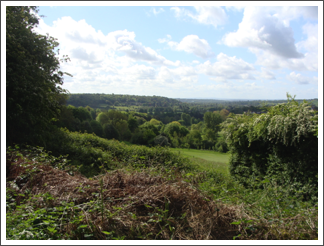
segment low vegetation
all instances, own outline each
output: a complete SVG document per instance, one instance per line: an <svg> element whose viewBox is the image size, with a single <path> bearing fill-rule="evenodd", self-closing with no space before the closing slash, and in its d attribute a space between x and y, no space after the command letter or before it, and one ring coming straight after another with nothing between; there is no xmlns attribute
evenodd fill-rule
<svg viewBox="0 0 324 246"><path fill-rule="evenodd" d="M7 239L178 239L237 239L317 239L317 205L289 196L286 189L269 181L263 183L263 188L247 189L229 176L216 170L201 169L196 159L182 158L166 149L161 148L160 157L174 161L179 165L142 165L144 158L135 158L131 161L116 159L115 165L99 167L97 175L86 177L79 172L82 168L72 165L65 156L53 157L41 148L29 147L20 149L17 145L16 148L7 148ZM133 147L133 156L137 154L141 157L144 152L150 149L146 147L130 146L110 140L101 140L112 145L117 144L120 151ZM81 138L86 136L79 134ZM118 156L117 150L114 156ZM106 152L112 154L111 150Z"/></svg>

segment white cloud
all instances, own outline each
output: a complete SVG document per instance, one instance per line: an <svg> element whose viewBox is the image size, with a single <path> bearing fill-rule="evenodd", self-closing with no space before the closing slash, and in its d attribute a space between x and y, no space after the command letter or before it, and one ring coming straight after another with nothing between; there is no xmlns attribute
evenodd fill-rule
<svg viewBox="0 0 324 246"><path fill-rule="evenodd" d="M180 61L171 61L160 55L153 49L145 46L135 39L135 33L125 30L120 30L111 32L106 35L87 24L84 20L76 21L69 17L63 17L53 22L52 26L46 25L41 19L40 24L36 31L42 34L50 33L50 35L57 38L60 45L60 55L67 55L71 58L71 62L61 64L61 69L72 74L74 78L66 77L64 80L64 88L74 93L83 92L94 93L100 91L108 92L113 89L114 93L133 94L143 95L144 94L152 94L152 90L158 86L165 86L168 82L167 78L162 77L163 73L170 72L171 88L175 86L184 86L184 81L190 82L195 75L194 69L189 67L183 67L173 70L167 66L176 67L181 65ZM166 38L171 41L171 36L167 34ZM159 68L161 65L164 69Z"/></svg>
<svg viewBox="0 0 324 246"><path fill-rule="evenodd" d="M271 15L265 8L259 7L246 7L244 11L244 16L242 21L239 25L239 29L235 32L230 32L223 37L223 43L232 47L245 47L259 49L266 51L274 55L285 58L302 58L304 55L298 52L296 48L292 28L286 26L284 22L275 15Z"/></svg>
<svg viewBox="0 0 324 246"><path fill-rule="evenodd" d="M286 24L289 25L290 20L296 19L301 17L305 19L306 20L317 20L318 18L318 7L316 6L273 6L271 7L266 7L267 11L273 13Z"/></svg>
<svg viewBox="0 0 324 246"><path fill-rule="evenodd" d="M225 54L221 53L217 56L217 62L212 64L210 61L206 61L206 62L197 66L198 72L211 76L218 77L223 81L230 79L255 80L255 79L251 73L254 69L253 65L250 64L241 59L235 57L230 57Z"/></svg>
<svg viewBox="0 0 324 246"><path fill-rule="evenodd" d="M156 70L152 67L146 66L142 64L140 65L136 64L134 65L129 67L123 68L118 71L118 74L121 76L127 76L130 78L128 79L137 80L154 80L156 76Z"/></svg>
<svg viewBox="0 0 324 246"><path fill-rule="evenodd" d="M157 9L157 10L153 7L152 11L154 15L160 14L160 13L164 12L164 9L162 8Z"/></svg>
<svg viewBox="0 0 324 246"><path fill-rule="evenodd" d="M248 47L251 52L256 55L257 61L252 64L240 58L220 53L215 60L203 62L195 60L181 62L169 60L160 53L136 39L135 31L119 30L105 35L99 30L94 28L84 20L76 21L69 17L63 17L57 20L50 26L41 21L37 30L43 34L48 32L52 36L57 38L60 45L60 55L66 54L71 57L71 62L62 64L62 70L73 74L74 78L66 77L64 81L64 87L73 93L96 92L145 95L161 95L178 97L201 96L236 98L250 98L272 98L285 97L285 92L278 97L278 91L289 91L294 83L296 88L305 88L298 91L297 96L307 95L306 91L313 95L313 91L317 90L318 78L300 71L317 71L318 67L317 62L319 52L318 45L318 25L311 21L300 21L304 36L301 42L294 43L292 30L289 26L290 21L300 17L309 20L317 19L313 8L285 8L273 7L259 9L252 13L245 10L245 18L229 40L235 46ZM173 41L171 35L162 34L158 42L167 44L175 50L191 53L200 58L210 58L215 56L207 40L200 38L196 35L188 35L178 42ZM222 14L223 8L198 7L189 11L184 8L173 7L174 13L180 18L186 18L205 25L219 26L225 23L227 16ZM290 69L288 77L285 70L280 73L274 73L273 69ZM162 13L159 7L151 10L151 15ZM231 11L242 11L244 8L225 8ZM253 67L257 65L261 65L259 72ZM176 53L179 57L184 54ZM273 39L275 35L279 40ZM271 80L276 82L271 85ZM298 56L304 53L304 57ZM281 48L278 43L282 44Z"/></svg>
<svg viewBox="0 0 324 246"><path fill-rule="evenodd" d="M275 80L276 78L274 74L274 73L271 72L262 67L261 70L260 77L264 79L271 80Z"/></svg>
<svg viewBox="0 0 324 246"><path fill-rule="evenodd" d="M173 41L169 41L168 44L171 47L177 50L195 54L197 56L206 59L214 56L214 54L211 49L211 48L208 43L205 39L201 39L196 35L189 35L185 37L184 37L180 43L179 43Z"/></svg>
<svg viewBox="0 0 324 246"><path fill-rule="evenodd" d="M157 80L162 84L174 84L174 86L179 87L184 86L188 86L193 83L197 80L197 74L193 67L185 66L178 67L173 69L164 66L159 69Z"/></svg>
<svg viewBox="0 0 324 246"><path fill-rule="evenodd" d="M114 50L122 52L135 61L145 61L153 64L166 65L172 65L176 66L178 64L173 62L169 61L165 58L149 47L144 46L140 43L135 40L135 32L130 32L126 30L118 30L120 31L110 32L107 36L107 38L110 48L114 49Z"/></svg>
<svg viewBox="0 0 324 246"><path fill-rule="evenodd" d="M314 76L315 77L309 78L311 77L306 77L298 73L296 74L295 72L291 72L288 76L287 74L287 79L296 83L297 84L308 84L312 83L313 84L317 84L318 82L318 78Z"/></svg>
<svg viewBox="0 0 324 246"><path fill-rule="evenodd" d="M173 62L160 55L150 47L146 47L135 40L135 33L125 30L120 30L108 33L105 37L101 31L96 31L91 25L87 24L85 20L76 21L69 17L63 17L53 22L53 26L48 26L41 19L39 27L35 30L42 34L49 33L57 38L60 44L61 53L68 55L75 60L82 60L91 63L101 62L109 56L110 58L113 54L110 52L121 52L134 61L144 61L151 64L162 65L178 66L180 62L179 61Z"/></svg>
<svg viewBox="0 0 324 246"><path fill-rule="evenodd" d="M304 58L300 59L288 59L280 58L277 56L269 52L250 48L251 52L253 52L257 57L256 65L260 65L265 67L269 69L282 69L286 68L291 70L300 71L317 71L318 63L317 58L317 54L307 53L306 52Z"/></svg>
<svg viewBox="0 0 324 246"><path fill-rule="evenodd" d="M199 23L207 25L212 25L216 27L220 25L224 25L227 19L227 16L223 8L219 6L195 6L196 13L192 13L192 12L186 9L177 7L173 7L171 8L175 13L176 18L188 17L198 22Z"/></svg>
<svg viewBox="0 0 324 246"><path fill-rule="evenodd" d="M172 39L171 35L168 34L167 36L166 34L167 38L162 38L158 39L159 44L160 43L164 43L168 42Z"/></svg>
<svg viewBox="0 0 324 246"><path fill-rule="evenodd" d="M297 45L298 48L303 49L309 52L315 53L315 55L318 51L318 24L314 24L308 23L302 27L303 31L303 33L307 35L307 39L303 41L298 42Z"/></svg>
<svg viewBox="0 0 324 246"><path fill-rule="evenodd" d="M90 64L101 62L103 61L104 57L103 53L97 50L86 50L85 48L81 47L77 47L75 48L70 50L71 52L71 59L77 59L86 61Z"/></svg>

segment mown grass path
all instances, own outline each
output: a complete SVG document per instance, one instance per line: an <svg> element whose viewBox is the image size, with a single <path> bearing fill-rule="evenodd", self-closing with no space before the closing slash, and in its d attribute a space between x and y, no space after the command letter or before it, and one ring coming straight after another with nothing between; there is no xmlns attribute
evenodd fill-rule
<svg viewBox="0 0 324 246"><path fill-rule="evenodd" d="M221 153L213 151L205 150L188 149L174 148L170 148L173 152L178 153L177 152L182 155L189 158L196 163L204 170L213 170L221 172L225 174L228 174L228 164L230 156L230 154L226 153Z"/></svg>

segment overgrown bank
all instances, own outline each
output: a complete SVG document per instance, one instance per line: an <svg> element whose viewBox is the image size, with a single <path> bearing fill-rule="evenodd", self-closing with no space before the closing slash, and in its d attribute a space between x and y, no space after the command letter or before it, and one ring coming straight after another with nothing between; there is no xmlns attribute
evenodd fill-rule
<svg viewBox="0 0 324 246"><path fill-rule="evenodd" d="M89 158L95 153L105 153L101 163L105 162L104 157L115 161L98 166L96 175L85 177L78 171L88 171L85 167L70 164L66 157L52 157L40 148L14 149L7 149L7 239L217 239L317 239L317 205L290 196L284 188L271 183L264 183L263 189L247 189L228 176L212 171L200 171L195 164L163 148L154 150L143 146L129 146L115 141L101 139L95 136L62 131L72 139L78 139L79 148L87 152ZM160 156L152 160L149 154L154 152ZM89 145L90 140L97 148L97 152ZM124 159L118 158L120 153L125 153ZM85 154L79 158L86 159ZM75 151L75 157L80 152Z"/></svg>

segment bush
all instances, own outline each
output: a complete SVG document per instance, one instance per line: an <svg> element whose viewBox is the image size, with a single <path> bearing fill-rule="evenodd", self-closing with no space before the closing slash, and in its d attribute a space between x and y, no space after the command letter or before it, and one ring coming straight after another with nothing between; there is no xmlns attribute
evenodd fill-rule
<svg viewBox="0 0 324 246"><path fill-rule="evenodd" d="M127 145L116 140L109 140L101 138L92 134L75 132L71 132L66 129L57 129L56 134L49 136L47 150L52 151L53 155L68 155L72 165L80 167L80 172L85 176L90 177L99 174L101 171L101 167L108 169L114 169L116 165L131 165L137 167L147 167L161 165L159 166L170 167L174 166L180 169L189 169L191 168L189 160L169 151L167 148L159 147L160 146L150 148L145 146Z"/></svg>
<svg viewBox="0 0 324 246"><path fill-rule="evenodd" d="M280 185L286 186L293 185L297 188L292 192L302 195L307 200L317 196L318 172L318 140L316 135L318 116L310 107L306 102L299 104L288 95L288 102L284 104L279 104L269 109L268 113L260 115L250 114L245 114L242 116L233 116L227 119L222 125L228 146L232 154L230 162L230 173L238 180L242 183L248 186L249 181L252 177L262 180L267 178L275 181Z"/></svg>

